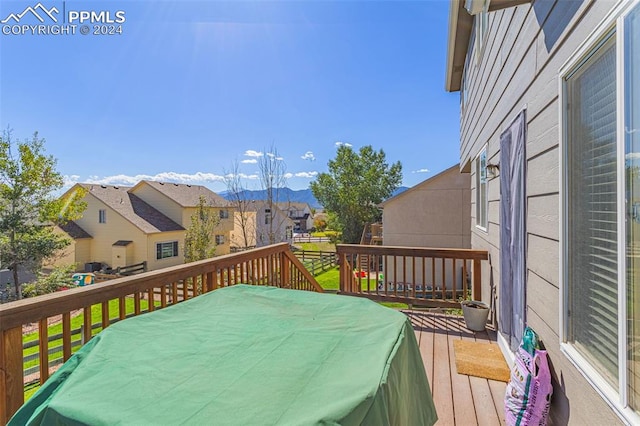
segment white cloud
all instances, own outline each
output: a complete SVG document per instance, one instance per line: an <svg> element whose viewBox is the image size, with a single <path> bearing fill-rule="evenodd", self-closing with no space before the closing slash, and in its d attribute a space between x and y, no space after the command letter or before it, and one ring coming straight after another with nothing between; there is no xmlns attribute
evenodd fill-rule
<svg viewBox="0 0 640 426"><path fill-rule="evenodd" d="M312 151L308 151L303 155L302 154L301 159L306 160L315 161L315 156Z"/></svg>
<svg viewBox="0 0 640 426"><path fill-rule="evenodd" d="M92 184L132 186L142 180L160 181L176 183L195 183L218 182L224 181L224 176L211 173L197 172L193 174L189 174L174 172L163 172L153 175L140 174L136 175L128 175L122 174L102 177L96 176L89 176L89 178L84 180L80 180L80 176L76 175L64 176L64 183L65 187L69 187L76 183L80 182Z"/></svg>
<svg viewBox="0 0 640 426"><path fill-rule="evenodd" d="M336 143L335 141L335 146L338 147L342 145L343 145L347 147L352 147L353 145L349 143L337 141Z"/></svg>
<svg viewBox="0 0 640 426"><path fill-rule="evenodd" d="M313 178L318 175L318 172L316 171L312 171L310 172L301 172L295 173L295 177L304 178Z"/></svg>
<svg viewBox="0 0 640 426"><path fill-rule="evenodd" d="M252 150L247 150L246 152L245 150L244 156L251 157L262 157L263 155L263 153L258 151Z"/></svg>
<svg viewBox="0 0 640 426"><path fill-rule="evenodd" d="M636 160L640 159L640 152L633 152L625 155L625 159L630 160Z"/></svg>
<svg viewBox="0 0 640 426"><path fill-rule="evenodd" d="M77 183L79 182L80 176L78 175L64 175L63 178L63 187L68 188L66 187L71 187Z"/></svg>
<svg viewBox="0 0 640 426"><path fill-rule="evenodd" d="M241 161L242 164L257 164L258 160L254 158L252 159L246 159Z"/></svg>
<svg viewBox="0 0 640 426"><path fill-rule="evenodd" d="M424 168L423 169L419 169L419 170L412 171L412 173L428 173L429 171L428 169Z"/></svg>
<svg viewBox="0 0 640 426"><path fill-rule="evenodd" d="M282 161L285 159L282 157L275 157L277 156L273 153L269 152L270 153L266 153L267 156L278 161Z"/></svg>

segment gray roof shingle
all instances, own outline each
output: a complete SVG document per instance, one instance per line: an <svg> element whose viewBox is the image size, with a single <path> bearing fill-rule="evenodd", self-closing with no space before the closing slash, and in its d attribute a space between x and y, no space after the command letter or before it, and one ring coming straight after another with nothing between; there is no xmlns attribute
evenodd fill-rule
<svg viewBox="0 0 640 426"><path fill-rule="evenodd" d="M59 227L66 232L71 238L75 239L94 238L90 234L73 221L69 221Z"/></svg>
<svg viewBox="0 0 640 426"><path fill-rule="evenodd" d="M141 230L147 234L152 233L184 230L184 228L144 201L135 195L128 192L131 187L99 185L81 184L91 194L110 207Z"/></svg>
<svg viewBox="0 0 640 426"><path fill-rule="evenodd" d="M231 207L232 203L205 187L200 185L180 184L144 180L143 182L153 187L183 207L196 207L199 203L200 196L204 196L207 203L212 207Z"/></svg>

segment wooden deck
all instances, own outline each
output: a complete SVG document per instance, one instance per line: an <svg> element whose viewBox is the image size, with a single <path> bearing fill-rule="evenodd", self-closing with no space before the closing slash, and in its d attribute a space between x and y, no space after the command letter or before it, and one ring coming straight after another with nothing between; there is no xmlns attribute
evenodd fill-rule
<svg viewBox="0 0 640 426"><path fill-rule="evenodd" d="M410 318L414 328L431 388L439 419L436 425L505 425L503 401L507 383L457 374L456 369L453 342L457 338L496 344L496 333L492 331L472 332L466 328L462 317L424 311L404 311Z"/></svg>

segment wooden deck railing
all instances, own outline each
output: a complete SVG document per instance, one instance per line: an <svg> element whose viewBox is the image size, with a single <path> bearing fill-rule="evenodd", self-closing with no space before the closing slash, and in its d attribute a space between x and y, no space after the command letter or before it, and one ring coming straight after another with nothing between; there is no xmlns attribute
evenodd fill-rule
<svg viewBox="0 0 640 426"><path fill-rule="evenodd" d="M340 267L340 293L344 294L367 297L379 301L396 302L433 307L460 308L460 299L466 299L470 296L474 299L480 299L482 285L481 262L488 259L488 251L461 249L441 249L364 245L338 244L337 249Z"/></svg>
<svg viewBox="0 0 640 426"><path fill-rule="evenodd" d="M51 371L51 356L61 345L62 358L65 362L79 346L72 338L72 317L78 316L82 318L82 342L88 342L95 333L116 321L165 307L219 288L241 283L256 285L269 285L285 288L322 292L322 288L289 249L288 243L274 245L164 269L116 279L101 283L0 305L0 423L4 424L24 402L25 367L23 349L23 328L30 324L36 324L39 372L34 379L42 384L47 380ZM49 341L49 319L57 319L62 323L61 344ZM97 329L92 322L92 315L97 309L101 317Z"/></svg>

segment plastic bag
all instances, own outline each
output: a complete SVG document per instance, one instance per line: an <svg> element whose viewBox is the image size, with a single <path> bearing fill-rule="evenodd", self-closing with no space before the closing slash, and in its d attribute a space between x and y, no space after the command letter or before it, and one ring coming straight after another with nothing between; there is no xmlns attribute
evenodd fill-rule
<svg viewBox="0 0 640 426"><path fill-rule="evenodd" d="M507 425L512 426L538 425L543 426L547 424L552 392L551 377L546 351L540 349L537 336L533 330L528 327L524 331L523 339L515 355L515 362L511 372L511 377L506 389L505 398L505 417Z"/></svg>

